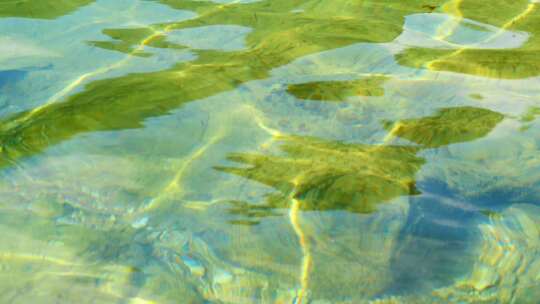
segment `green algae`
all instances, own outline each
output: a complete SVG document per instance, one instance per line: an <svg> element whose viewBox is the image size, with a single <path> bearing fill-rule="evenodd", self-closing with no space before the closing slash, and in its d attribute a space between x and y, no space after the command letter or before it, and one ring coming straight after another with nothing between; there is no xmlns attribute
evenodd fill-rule
<svg viewBox="0 0 540 304"><path fill-rule="evenodd" d="M530 107L527 111L521 118L520 120L525 123L529 123L533 121L539 116L540 116L540 107Z"/></svg>
<svg viewBox="0 0 540 304"><path fill-rule="evenodd" d="M249 226L219 234L224 228L221 222L206 224L214 219L205 214L198 217L202 224L187 220L180 200L165 210L159 208L152 215L167 213L201 228L190 227L207 236L214 234L228 240L217 257L208 258L208 249L194 248L191 253L206 267L220 265L218 259L229 258L235 264L262 273L278 273L270 284L269 276L253 275L247 270L232 272L233 281L223 286L207 283L214 273L211 268L203 278L193 278L183 263L174 257L182 252L180 241L158 258L160 237L152 238L131 228L129 213L106 224L96 216L99 212L84 208L76 202L66 202L65 214L84 214L74 222L57 225L50 222L61 217L62 209L59 202L40 202L34 209L41 220L26 216L16 216L5 222L15 227L26 221L33 222L23 232L44 240L53 235L62 235L61 241L84 262L127 267L133 271L115 272L110 280L74 275L74 280L53 280L36 286L37 290L53 290L51 297L59 297L63 290L75 286L63 299L73 302L81 295L97 294L96 302L144 302L143 298L163 302L201 303L207 301L238 303L252 303L254 299L277 299L278 287L285 288L295 285L298 244L294 240L284 245L278 240L290 238L283 227L275 224L290 209L291 199L299 200L303 211L348 211L354 213L369 214L372 225L356 220L349 222L357 228L325 235L326 226L318 219L303 218L302 225L309 237L317 241L317 251L313 253L316 267L311 279L314 296L328 297L330 303L337 297L350 299L349 291L354 291L353 301L360 303L365 299L383 293L390 276L385 259L391 250L400 226L386 219L399 213L373 212L389 206L395 207L397 198L416 194L416 175L428 162L418 154L426 149L445 147L450 144L470 142L485 136L504 119L502 114L481 108L461 107L443 109L431 116L382 123L391 135L411 141L419 146L355 144L312 137L284 136L278 138L280 153L232 153L229 158L239 166L215 167L219 170L268 186L274 190L257 204L247 201L233 201L220 207L236 219L230 223ZM185 22L130 29L108 29L102 32L114 40L87 42L96 47L140 57L149 57L154 54L143 46L174 49L183 48L167 41L166 27L173 29L191 28L214 24L236 24L252 28L245 49L232 52L194 50L198 57L194 62L178 64L165 71L134 74L90 83L82 91L63 100L0 120L0 167L10 166L30 156L38 155L46 149L84 134L98 132L143 129L149 118L167 115L187 103L233 90L250 81L269 77L271 70L304 56L359 42L389 42L399 34L404 15L435 10L442 0L429 5L415 1L402 2L394 1L339 1L332 3L321 1L267 1L258 3L219 5L211 2L163 0L165 4L198 12L200 17ZM288 91L296 98L323 101L344 101L353 96L384 96L383 79L375 77L360 80L316 82L288 85ZM122 183L131 175L118 175L119 182L110 184L126 191L149 187L131 198L136 202L148 195L157 195L154 185ZM136 179L159 179L150 161L134 161L128 165L141 169ZM16 274L18 281L6 286L5 292L27 284L28 270L23 267ZM92 287L118 281L110 286L123 290L118 296ZM356 240L360 245L330 243L337 235L344 241ZM34 299L26 293L21 302L46 302L52 299ZM268 219L273 229L261 229L262 219ZM185 130L178 130L178 136L193 136ZM274 283L285 276L287 284ZM106 203L113 204L116 197L109 197ZM160 233L163 226L150 227ZM283 295L284 303L294 302ZM459 168L467 167L468 163L459 163ZM95 275L103 275L98 266ZM152 177L142 177L147 170ZM72 262L81 261L70 256ZM431 59L440 59L441 53Z"/></svg>
<svg viewBox="0 0 540 304"><path fill-rule="evenodd" d="M18 0L2 0L0 3L0 17L21 17L28 18L49 19L53 19L65 15L74 11L81 7L94 2L94 0L26 0L22 1Z"/></svg>
<svg viewBox="0 0 540 304"><path fill-rule="evenodd" d="M475 1L469 0L459 1L458 11L465 17L498 27L502 30L521 31L530 34L527 42L518 48L514 49L480 49L474 45L467 46L457 49L439 49L414 47L407 49L396 56L397 61L402 65L439 71L447 71L493 78L514 79L521 79L540 75L540 33L537 25L540 20L540 16L538 12L540 5L525 0L509 2L500 0L487 7ZM500 34L496 32L488 40Z"/></svg>
<svg viewBox="0 0 540 304"><path fill-rule="evenodd" d="M161 34L154 29L149 27L144 28L112 29L106 29L102 31L104 35L108 36L114 41L88 41L87 44L104 49L121 52L130 55L142 57L149 57L153 54L137 48L144 40L144 46L146 46L167 49L167 48L176 49L183 49L185 47L166 41L167 37L165 34Z"/></svg>
<svg viewBox="0 0 540 304"><path fill-rule="evenodd" d="M264 203L255 204L233 201L229 212L246 220L234 220L233 223L251 225L259 223L261 218L277 215L274 210L284 210L289 208L292 198L301 201L301 210L312 211L344 210L356 213L371 213L377 210L378 205L399 197L419 194L416 185L415 175L425 163L425 159L416 154L426 148L438 148L454 143L471 141L485 136L504 118L502 114L485 109L470 107L440 109L437 115L416 119L402 120L396 123L385 122L386 127L392 130L392 135L414 141L418 146L349 144L333 141L327 141L315 138L294 136L279 137L279 148L285 155L261 155L249 153L235 153L228 156L228 160L247 166L237 167L215 167L217 170L236 175L270 186L279 192L268 195Z"/></svg>
<svg viewBox="0 0 540 304"><path fill-rule="evenodd" d="M302 201L301 210L345 210L361 213L369 213L376 210L376 205L402 195L415 194L414 175L425 161L415 155L418 149L412 147L352 145L335 142L329 142L311 138L287 137L282 139L280 149L287 154L283 156L266 156L242 153L229 155L229 160L252 166L248 168L216 167L216 169L241 176L267 185L280 191L284 195L277 199L274 195L262 208L286 208L290 205L289 196ZM261 216L254 211L262 207L256 205L249 215Z"/></svg>
<svg viewBox="0 0 540 304"><path fill-rule="evenodd" d="M494 78L515 79L527 78L540 75L540 53L538 49L509 51L505 50L480 50L468 49L456 55L455 51L450 50L426 49L412 48L397 56L398 62L404 65L416 68L422 68L426 63L435 62L430 66L434 69L440 71L448 71Z"/></svg>
<svg viewBox="0 0 540 304"><path fill-rule="evenodd" d="M278 216L282 215L275 208L287 208L286 202L286 198L278 194L274 195L269 195L266 199L265 204L259 205L255 205L251 203L243 201L233 201L229 202L231 206L228 213L235 217L241 219L235 219L230 221L230 224L251 226L259 224L262 218L273 216Z"/></svg>
<svg viewBox="0 0 540 304"><path fill-rule="evenodd" d="M411 141L428 148L434 148L444 146L455 143L471 141L485 136L498 124L505 118L502 114L486 109L470 107L459 107L457 108L447 108L439 110L437 114L433 116L414 119L402 120L396 123L386 122L384 127L388 130L392 130L394 135Z"/></svg>
<svg viewBox="0 0 540 304"><path fill-rule="evenodd" d="M470 94L469 97L474 99L477 100L482 100L485 98L482 95L477 93L472 93L474 94Z"/></svg>
<svg viewBox="0 0 540 304"><path fill-rule="evenodd" d="M200 13L199 17L181 22L166 24L170 30L217 24L233 24L253 29L246 39L247 46L245 50L229 52L210 50L194 50L198 58L191 62L179 64L168 70L141 74L132 74L118 78L95 81L87 85L82 92L75 94L60 102L51 103L37 109L7 117L0 121L0 141L4 156L4 163L17 160L20 156L37 154L47 147L71 138L81 133L101 131L141 128L145 119L164 115L188 102L201 99L231 90L246 82L268 77L271 69L281 66L303 56L360 42L389 42L401 34L404 15L425 11L422 1L409 1L405 4L399 1L335 2L331 4L318 1L280 1L219 5L196 1L165 1L174 8L191 8ZM149 43L163 41L160 35L149 29L110 29L103 31L118 41L90 42L95 45L126 52L132 52ZM301 15L290 12L300 6L305 10ZM133 55L150 56L144 51ZM156 25L156 30L163 29L166 25Z"/></svg>
<svg viewBox="0 0 540 304"><path fill-rule="evenodd" d="M365 79L346 81L324 81L299 84L289 85L287 91L291 94L300 99L305 99L325 101L346 101L349 97L360 96L375 96L379 97L384 95L384 90L381 86L387 78L374 76Z"/></svg>
<svg viewBox="0 0 540 304"><path fill-rule="evenodd" d="M538 107L531 107L521 116L520 120L523 126L519 129L522 131L526 131L531 127L531 123L532 123L536 120L539 115L540 117L540 108Z"/></svg>
<svg viewBox="0 0 540 304"><path fill-rule="evenodd" d="M496 0L492 2L493 6L486 6L476 1L466 0L460 2L458 8L465 18L470 18L485 23L497 26L501 26L508 22L513 18L521 14L531 2L526 0L509 1L501 0Z"/></svg>

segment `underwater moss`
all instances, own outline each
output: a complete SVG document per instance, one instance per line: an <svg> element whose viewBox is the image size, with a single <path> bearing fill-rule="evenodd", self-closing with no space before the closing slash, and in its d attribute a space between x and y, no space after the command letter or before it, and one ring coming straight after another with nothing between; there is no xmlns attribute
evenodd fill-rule
<svg viewBox="0 0 540 304"><path fill-rule="evenodd" d="M216 167L217 170L238 175L270 186L280 191L282 195L270 195L263 205L249 206L236 204L233 212L239 214L238 207L244 208L246 216L257 217L268 216L268 209L285 209L289 207L291 196L301 201L301 210L346 210L359 213L369 213L375 211L377 205L402 195L416 194L414 175L424 163L423 159L417 156L418 149L413 147L391 146L374 146L325 141L313 138L292 136L282 138L280 147L286 156L267 156L244 153L230 155L229 160L252 166L248 168Z"/></svg>
<svg viewBox="0 0 540 304"><path fill-rule="evenodd" d="M426 63L431 63L430 68L440 71L447 71L493 78L518 79L540 75L540 53L539 49L527 50L527 49L508 51L510 50L480 50L468 49L458 54L452 50L428 49L413 48L407 50L402 54L396 56L400 64L422 69Z"/></svg>
<svg viewBox="0 0 540 304"><path fill-rule="evenodd" d="M538 107L530 107L527 111L527 112L522 115L520 119L522 125L520 129L521 131L525 131L529 129L531 127L531 123L533 123L540 114L540 108Z"/></svg>
<svg viewBox="0 0 540 304"><path fill-rule="evenodd" d="M495 0L490 2L491 5L487 6L483 3L471 0L464 0L459 2L459 6L458 8L465 18L468 18L476 20L480 22L491 24L497 26L501 26L510 21L513 17L521 14L531 2L527 0L517 0L513 1L501 0Z"/></svg>
<svg viewBox="0 0 540 304"><path fill-rule="evenodd" d="M166 41L167 37L165 34L159 34L158 29L154 29L149 27L143 28L111 29L102 30L103 34L109 36L114 41L88 41L87 44L97 47L109 50L116 51L139 57L151 57L153 53L145 52L137 48L139 46L144 42L145 46L161 48L181 49L185 47ZM151 40L147 38L151 36Z"/></svg>
<svg viewBox="0 0 540 304"><path fill-rule="evenodd" d="M435 148L455 143L471 141L485 136L499 123L503 120L504 116L502 114L486 109L471 107L442 108L434 116L415 119L402 120L396 123L390 122L385 122L385 128L392 131L395 136L407 139L420 145L427 148Z"/></svg>
<svg viewBox="0 0 540 304"><path fill-rule="evenodd" d="M526 123L534 121L539 115L540 117L540 107L530 107L525 114L521 117L521 121Z"/></svg>
<svg viewBox="0 0 540 304"><path fill-rule="evenodd" d="M424 68L439 71L447 71L493 78L514 79L520 79L540 75L540 29L537 25L540 21L540 4L524 0L510 2L502 0L495 1L488 6L472 0L459 1L459 11L464 17L483 22L500 28L500 32L494 32L485 42L495 38L504 30L529 33L528 41L519 48L511 49L481 49L473 44L456 49L409 48L396 56L397 61L403 65L418 68Z"/></svg>
<svg viewBox="0 0 540 304"><path fill-rule="evenodd" d="M369 1L363 2L335 1L331 3L312 0L304 1L275 0L243 4L238 3L225 5L199 1L163 1L167 5L180 9L189 7L202 14L196 18L166 25L170 30L210 25L225 25L230 24L248 27L253 30L246 39L247 49L229 52L213 50L193 50L198 58L191 62L178 64L167 70L148 73L131 74L116 78L91 82L82 91L63 100L47 104L35 109L4 118L0 122L0 145L3 151L2 165L6 165L21 157L32 155L50 146L86 132L140 128L146 119L167 114L186 103L231 90L248 81L267 78L271 70L306 55L337 48L360 42L388 42L400 35L405 15L426 11L423 1ZM118 41L90 42L95 45L126 52L138 50L143 43L163 43L162 37L149 29L109 29L103 31ZM305 10L301 15L290 11L300 7ZM142 39L145 33L156 39ZM161 30L165 25L154 25ZM149 56L145 53L138 53L139 56Z"/></svg>
<svg viewBox="0 0 540 304"><path fill-rule="evenodd" d="M306 56L359 43L389 43L401 34L405 15L439 12L447 1L368 0L364 1L270 0L251 3L218 4L210 1L160 0L173 8L194 10L199 15L191 20L133 28L111 28L103 31L110 39L88 42L91 46L140 57L153 56L152 48L168 48L167 55L183 47L168 41L170 31L218 25L236 25L251 29L243 49L226 52L222 50L193 50L196 59L159 71L132 74L93 82L90 77L60 100L55 100L34 109L0 118L0 168L22 164L19 171L41 180L53 178L60 182L41 185L53 199L31 204L39 189L32 179L7 192L26 192L27 201L3 198L4 207L31 210L31 214L2 214L2 224L19 228L19 233L52 243L78 257L64 260L92 265L59 270L72 276L65 280L39 276L34 270L48 263L47 253L39 252L40 263L15 264L1 281L8 283L1 290L6 300L23 286L28 287L23 302L51 302L61 297L70 303L79 297L100 302L177 302L188 303L219 302L238 303L267 302L300 303L294 296L302 254L310 256L314 268L301 274L308 279L313 302L359 302L385 294L393 270L387 261L396 247L410 208L417 198L417 175L428 161L420 154L433 157L470 187L486 192L485 184L508 186L508 176L492 174L476 175L472 183L462 174L474 165L467 157L477 158L482 174L495 157L469 152L454 166L436 153L453 155L452 148L435 150L450 144L469 142L488 135L504 118L502 114L474 107L445 108L429 117L408 116L402 120L383 122L391 136L409 140L417 146L385 141L384 145L360 144L291 135L275 137L279 149L271 153L239 150L228 157L235 164L215 168L221 172L236 175L225 178L208 168L221 154L249 141L251 149L261 139L228 129L230 121L212 115L209 135L201 128L203 148L189 155L168 140L194 136L189 128L176 128L152 118L168 115L188 103L231 91L248 82L265 79L239 88L240 94L223 96L226 102L250 90L248 97L257 98L261 87L296 75L273 77L272 70ZM356 142L380 137L380 117L394 117L419 110L411 104L441 95L430 81L407 69L388 89L390 97L364 100L386 102L363 108L340 104L309 102L317 110L291 112L290 119L306 123L297 113L326 116L322 121L333 124L333 109L355 113L355 126L376 134L363 137L350 128L343 127ZM516 78L535 74L535 48L513 50L467 50L411 49L397 57L404 64L492 77L507 77L515 64ZM276 84L297 98L321 101L344 101L353 96L383 96L386 78L376 76L355 80ZM519 14L524 2L496 1L488 8L466 0L460 2L466 15L490 24L505 25L507 15ZM269 186L271 192L258 202L234 201L221 205L220 194L230 199L241 179ZM165 182L190 191L152 209L143 208L150 197L160 197ZM67 140L102 131L104 136L70 143L29 161L21 162ZM46 170L30 170L67 151L74 160L48 165ZM112 265L128 269L108 280L103 278L102 265ZM132 212L149 212L151 220L133 228ZM149 144L136 128L155 135L166 127L174 136L160 134ZM274 93L280 109L288 110L292 98ZM182 255L193 257L195 267L205 268L194 277ZM103 198L78 192L77 183L87 184ZM176 122L193 113L191 108L168 117ZM302 133L333 128L337 127L318 123L316 127L302 129ZM111 159L88 163L88 156L103 153ZM73 170L80 165L111 168L103 171ZM502 164L531 181L535 176L507 164ZM240 121L236 125L266 135L266 131ZM291 223L284 221L282 215L299 209L308 212L290 216ZM26 243L27 238L5 240L2 246ZM50 298L33 298L34 291L52 292ZM538 111L534 109L521 120L534 121ZM491 219L500 220L491 209L480 209ZM431 219L441 220L440 226L456 224L442 216ZM525 166L533 167L538 160L531 154ZM170 247L163 245L166 234L179 236L169 238ZM427 214L419 212L411 216L411 222ZM336 70L320 70L331 78ZM223 133L224 139L212 133L216 128ZM194 155L205 155L192 166ZM224 220L236 225L254 226L231 228ZM53 175L49 171L64 170L66 174ZM276 111L264 119L274 122ZM457 102L443 98L436 104ZM120 160L140 157L124 165ZM176 174L180 177L169 180L164 176ZM240 191L252 192L249 184ZM198 240L208 247L192 245ZM520 60L530 60L528 69ZM114 291L123 288L117 295L104 292ZM411 94L410 89L427 90ZM484 28L466 24L477 31ZM141 144L151 149L133 148ZM111 220L101 218L115 213ZM441 178L450 185L451 178ZM439 263L444 257L433 257Z"/></svg>
<svg viewBox="0 0 540 304"><path fill-rule="evenodd" d="M243 218L239 220L235 219L230 221L232 224L241 225L245 225L249 226L258 224L261 222L257 219L273 216L278 216L283 215L277 211L276 208L287 208L280 203L287 199L278 194L277 194L267 196L265 204L259 206L243 201L232 201L228 203L232 206L228 209L228 213L236 217Z"/></svg>
<svg viewBox="0 0 540 304"><path fill-rule="evenodd" d="M405 3L393 0L379 1L340 1L329 3L311 0L279 1L265 1L250 3L217 4L209 1L195 1L161 0L160 2L177 9L191 10L198 13L199 17L182 22L156 25L159 29L166 26L171 30L190 28L212 25L238 25L253 29L252 33L247 37L248 50L257 48L257 60L264 61L264 65L268 68L280 66L304 55L340 47L358 42L390 42L402 32L402 27L405 16L415 13L431 11L425 6L425 2L416 0ZM432 5L442 4L442 1L433 1ZM302 13L294 13L298 9L302 9Z"/></svg>
<svg viewBox="0 0 540 304"><path fill-rule="evenodd" d="M74 11L79 8L94 2L94 0L27 0L23 1L3 0L0 3L0 17L18 17L44 19L53 19L67 14Z"/></svg>
<svg viewBox="0 0 540 304"><path fill-rule="evenodd" d="M419 144L418 146L347 144L334 141L327 141L310 137L286 136L279 138L280 148L284 155L261 155L249 153L237 153L229 155L227 159L249 167L214 167L220 171L237 175L269 186L279 191L268 195L264 203L254 204L243 202L232 202L231 214L250 219L243 223L257 224L261 218L276 215L272 210L289 209L293 197L301 202L300 209L307 211L345 210L356 213L371 213L377 210L377 205L388 202L397 197L420 194L416 188L415 175L426 162L418 153L424 149L442 147L453 143L471 141L485 136L504 118L502 114L484 109L471 107L443 108L434 116L400 121L396 124L389 122L385 124L387 129L392 130L394 136L405 138Z"/></svg>
<svg viewBox="0 0 540 304"><path fill-rule="evenodd" d="M355 96L384 96L384 90L381 85L388 78L375 76L364 79L345 81L324 81L299 84L289 85L287 91L291 94L300 99L307 99L325 101L345 101L347 98Z"/></svg>

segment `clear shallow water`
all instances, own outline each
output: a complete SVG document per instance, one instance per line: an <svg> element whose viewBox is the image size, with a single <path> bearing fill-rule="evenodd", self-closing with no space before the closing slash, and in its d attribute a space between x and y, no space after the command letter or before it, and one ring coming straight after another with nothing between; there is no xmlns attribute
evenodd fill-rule
<svg viewBox="0 0 540 304"><path fill-rule="evenodd" d="M538 2L476 1L194 1L89 0L83 1L0 1L0 230L0 303L522 303L536 303L539 297L540 175L539 133L540 15Z"/></svg>

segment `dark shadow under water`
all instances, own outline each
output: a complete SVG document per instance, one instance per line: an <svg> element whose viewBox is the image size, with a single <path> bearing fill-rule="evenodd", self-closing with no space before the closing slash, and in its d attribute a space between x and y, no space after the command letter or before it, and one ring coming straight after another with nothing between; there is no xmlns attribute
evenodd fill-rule
<svg viewBox="0 0 540 304"><path fill-rule="evenodd" d="M410 207L407 221L399 235L398 244L394 250L391 266L394 277L394 282L385 293L398 295L409 294L421 294L437 288L453 285L456 280L470 273L470 269L478 258L471 247L481 241L481 232L478 228L478 223L487 222L490 216L496 216L513 205L520 202L516 198L524 199L533 202L536 195L533 188L524 187L486 192L474 198L464 198L458 192L453 190L443 181L432 179L418 183L419 190L424 194L410 197Z"/></svg>

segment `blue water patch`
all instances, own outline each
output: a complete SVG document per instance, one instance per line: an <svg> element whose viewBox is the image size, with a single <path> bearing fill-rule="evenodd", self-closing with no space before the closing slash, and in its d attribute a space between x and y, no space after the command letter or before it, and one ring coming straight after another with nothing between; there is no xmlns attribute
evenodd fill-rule
<svg viewBox="0 0 540 304"><path fill-rule="evenodd" d="M460 197L458 193L453 192L445 185L431 181L418 184L422 194L411 198L408 219L400 234L398 244L392 258L391 266L394 274L394 281L389 289L389 293L396 293L425 291L450 285L454 280L466 274L470 268L475 258L470 249L470 245L478 236L480 232L477 228L477 224L485 218L481 209L476 206L475 202L466 200Z"/></svg>
<svg viewBox="0 0 540 304"><path fill-rule="evenodd" d="M128 0L109 1L99 0L72 13L53 20L41 20L22 18L10 18L0 19L0 65L3 69L18 70L31 66L52 65L50 71L26 77L18 92L9 97L10 112L26 110L50 102L55 102L82 89L86 81L116 77L130 73L154 71L168 68L173 63L190 60L194 57L186 51L172 50L153 51L156 55L149 58L132 57L127 59L128 55L97 48L90 45L86 41L109 39L107 35L103 34L103 30L110 28L134 28L143 27L162 22L177 22L195 17L196 13L186 10L178 10L154 1ZM79 86L69 87L82 79Z"/></svg>
<svg viewBox="0 0 540 304"><path fill-rule="evenodd" d="M5 71L0 71L0 89L9 84L9 83L13 83L21 80L25 78L28 73L27 71L21 70L7 70Z"/></svg>

